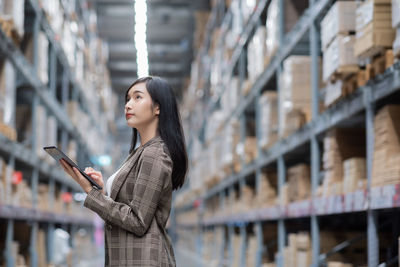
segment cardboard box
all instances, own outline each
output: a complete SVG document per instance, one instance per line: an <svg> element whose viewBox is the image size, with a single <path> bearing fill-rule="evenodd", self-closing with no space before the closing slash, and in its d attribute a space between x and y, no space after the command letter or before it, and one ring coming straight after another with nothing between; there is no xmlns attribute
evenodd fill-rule
<svg viewBox="0 0 400 267"><path fill-rule="evenodd" d="M264 60L266 49L266 27L261 24L256 30L253 36L248 45L247 54L248 54L247 61L247 67L249 80L253 83L264 70Z"/></svg>
<svg viewBox="0 0 400 267"><path fill-rule="evenodd" d="M283 63L283 70L280 79L280 84L282 92L282 96L280 100L280 114L282 122L279 131L282 137L288 128L294 128L287 122L291 118L295 118L294 114L288 114L291 112L304 114L306 122L310 121L312 112L311 109L311 102L312 98L311 93L311 58L308 56L289 56Z"/></svg>
<svg viewBox="0 0 400 267"><path fill-rule="evenodd" d="M357 59L354 55L355 35L350 35L338 34L332 41L328 46L326 50L323 55L323 81L327 82L332 75L336 73L341 74L345 74L356 73L358 70L358 63Z"/></svg>
<svg viewBox="0 0 400 267"><path fill-rule="evenodd" d="M372 0L365 2L358 7L356 13L356 42L354 48L354 52L357 57L366 58L372 57L377 52L373 50L384 48L389 48L392 46L395 36L395 32L392 27L391 10L391 6L390 1L386 4Z"/></svg>
<svg viewBox="0 0 400 267"><path fill-rule="evenodd" d="M372 171L372 186L381 186L400 182L400 146L399 142L400 130L400 106L396 105L388 105L377 112L374 121L374 131L375 137L373 162Z"/></svg>
<svg viewBox="0 0 400 267"><path fill-rule="evenodd" d="M0 16L2 20L4 20L11 21L13 26L20 38L21 37L22 37L24 33L24 0L3 0L0 4Z"/></svg>
<svg viewBox="0 0 400 267"><path fill-rule="evenodd" d="M48 65L49 59L48 54L49 56L49 42L45 33L41 31L40 30L38 37L38 70L37 68L38 75L40 79L45 85L48 84L49 80L49 69Z"/></svg>
<svg viewBox="0 0 400 267"><path fill-rule="evenodd" d="M264 149L266 149L276 142L278 138L278 94L274 91L267 91L262 94L259 100L259 105L261 110L260 113L260 135L259 145Z"/></svg>
<svg viewBox="0 0 400 267"><path fill-rule="evenodd" d="M392 26L393 28L397 28L400 27L400 0L392 0Z"/></svg>
<svg viewBox="0 0 400 267"><path fill-rule="evenodd" d="M304 164L299 164L288 169L287 177L288 183L288 190L289 202L293 202L307 199L310 195L311 186L310 181L310 170L308 165Z"/></svg>
<svg viewBox="0 0 400 267"><path fill-rule="evenodd" d="M344 178L343 179L343 193L350 193L355 191L358 189L362 189L363 185L366 180L367 176L366 171L366 159L364 158L350 158L350 159L343 161Z"/></svg>
<svg viewBox="0 0 400 267"><path fill-rule="evenodd" d="M357 4L355 1L336 1L332 6L321 22L321 36L322 52L326 50L331 42L338 34L347 35L351 32L355 32L355 26L356 22L355 19Z"/></svg>

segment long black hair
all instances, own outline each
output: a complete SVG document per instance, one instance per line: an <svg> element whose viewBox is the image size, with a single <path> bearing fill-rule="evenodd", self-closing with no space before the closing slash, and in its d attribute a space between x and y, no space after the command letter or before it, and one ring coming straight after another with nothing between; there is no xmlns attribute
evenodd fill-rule
<svg viewBox="0 0 400 267"><path fill-rule="evenodd" d="M188 167L188 158L185 144L185 140L179 112L175 97L171 86L162 78L153 76L147 76L149 77L138 78L127 90L125 96L125 103L127 99L129 90L135 85L141 83L145 83L147 91L148 91L152 99L153 104L159 105L160 112L159 117L159 123L158 128L161 138L166 145L173 163L172 180L173 189L179 189L184 183ZM133 131L129 153L133 152L137 143L138 133L137 129L133 127Z"/></svg>

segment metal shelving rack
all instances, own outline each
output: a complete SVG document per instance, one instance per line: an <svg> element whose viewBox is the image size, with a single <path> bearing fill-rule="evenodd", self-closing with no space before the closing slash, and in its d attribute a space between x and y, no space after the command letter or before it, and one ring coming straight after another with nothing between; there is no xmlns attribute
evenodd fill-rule
<svg viewBox="0 0 400 267"><path fill-rule="evenodd" d="M258 98L263 88L274 76L279 77L282 70L282 61L289 56L304 35L308 34L310 55L312 60L311 78L312 82L312 121L285 139L281 139L265 152L258 146L258 157L252 162L244 166L240 172L227 177L200 197L202 204L198 210L198 223L178 223L176 227L189 228L198 228L198 236L206 228L227 227L227 241L223 232L223 242L228 242L228 261L232 260L232 246L233 228L238 225L242 239L241 252L241 266L245 266L244 261L246 250L246 224L253 223L257 239L256 266L261 266L263 246L262 221L276 221L278 226L278 251L277 266L283 266L283 250L286 244L286 234L285 219L309 218L312 243L312 266L319 266L324 263L325 255L320 253L320 229L319 220L320 216L346 213L367 212L367 230L368 266L373 267L378 266L379 261L378 222L378 210L383 209L400 207L400 185L392 185L381 188L372 188L371 183L374 142L374 119L376 103L384 101L384 99L400 91L400 62L395 64L380 75L334 106L321 113L319 111L320 88L319 77L320 34L317 22L327 11L334 1L330 0L309 0L309 8L305 10L292 30L286 34L281 30L280 35L281 45L270 63L252 86L250 93L241 99L239 105L224 123L224 127L232 118L238 118L241 122L241 132L244 139L245 110L255 103L256 135L259 140L259 105ZM267 165L276 164L278 184L278 199L281 194L281 188L285 181L286 173L285 155L304 145L309 146L310 151L312 199L289 204L288 206L276 206L228 216L216 216L210 219L203 219L204 203L212 197L219 196L220 208L224 206L227 191L229 196L234 190L234 185L239 184L239 191L248 175L254 174L256 192L259 193L262 170ZM322 154L318 140L326 131L355 116L364 112L367 144L367 190L335 197L321 198L316 196L316 190L320 180L320 159ZM245 46L255 28L259 24L260 16L270 1L260 0L248 23L242 27L243 31L234 51L232 58L225 71L231 74L237 65L241 85L244 79L245 64L243 59ZM215 99L211 99L206 105L205 118L218 108L218 104L221 98L222 92ZM191 210L194 206L192 202L174 209L176 215ZM280 0L280 29L284 29L284 1ZM191 132L189 142L205 128L206 120L204 119L199 131ZM197 247L199 255L203 255L201 241ZM278 94L282 92L278 81L276 87ZM221 253L221 258L224 244L222 244Z"/></svg>
<svg viewBox="0 0 400 267"><path fill-rule="evenodd" d="M78 164L83 166L90 163L91 152L81 136L66 114L67 102L70 96L74 100L81 102L83 110L88 113L94 125L98 127L93 116L87 108L87 100L70 67L65 53L58 40L37 0L27 0L24 7L33 10L33 30L32 34L33 42L33 64L31 65L11 39L0 29L0 54L9 60L17 71L16 80L16 87L21 84L26 84L33 89L32 110L32 135L30 140L32 149L28 149L24 145L0 136L0 152L7 160L8 165L14 168L17 161L27 167L31 172L30 180L33 194L32 209L4 205L0 205L0 219L6 220L7 225L4 255L7 267L15 266L15 261L12 257L11 251L14 232L14 221L25 221L31 225L31 239L30 248L31 266L38 266L37 250L36 243L39 223L47 225L47 236L46 240L48 263L52 264L54 260L53 253L54 248L53 239L56 224L60 224L64 229L72 233L76 231L78 226L87 228L93 234L93 221L75 216L37 211L39 175L49 183L49 204L53 205L55 193L56 182L61 184L61 192L81 192L80 187L68 177L61 169L47 163L38 157L35 153L37 145L36 138L37 126L35 122L36 118L36 107L40 102L46 107L47 111L56 118L58 126L61 130L62 149L66 151L69 138L77 141L79 149L78 158ZM38 35L40 31L44 32L49 42L49 81L48 86L41 82L36 71L38 64ZM57 84L61 84L61 103L55 98ZM57 66L62 66L62 77L58 81L57 74ZM79 5L83 12L81 1L77 1Z"/></svg>

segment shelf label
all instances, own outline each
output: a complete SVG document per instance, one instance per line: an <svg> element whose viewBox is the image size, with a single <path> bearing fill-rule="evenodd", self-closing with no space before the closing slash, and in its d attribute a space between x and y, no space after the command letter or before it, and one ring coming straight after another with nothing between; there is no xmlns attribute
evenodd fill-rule
<svg viewBox="0 0 400 267"><path fill-rule="evenodd" d="M358 190L354 192L354 200L353 211L362 211L367 209L367 205L366 190Z"/></svg>

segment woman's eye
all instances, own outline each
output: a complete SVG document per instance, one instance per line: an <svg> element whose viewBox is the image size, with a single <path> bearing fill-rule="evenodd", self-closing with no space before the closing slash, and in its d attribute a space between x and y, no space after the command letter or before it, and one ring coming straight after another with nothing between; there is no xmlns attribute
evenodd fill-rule
<svg viewBox="0 0 400 267"><path fill-rule="evenodd" d="M136 95L136 99L140 99L142 97L138 95L137 97Z"/></svg>

